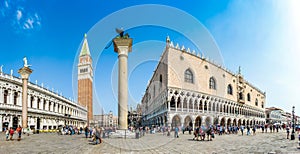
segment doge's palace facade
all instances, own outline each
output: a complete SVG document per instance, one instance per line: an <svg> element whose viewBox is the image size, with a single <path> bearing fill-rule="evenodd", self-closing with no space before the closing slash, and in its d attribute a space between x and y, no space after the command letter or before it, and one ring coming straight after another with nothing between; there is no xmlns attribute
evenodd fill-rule
<svg viewBox="0 0 300 154"><path fill-rule="evenodd" d="M39 85L29 82L28 85L28 127L35 130L40 129L56 129L60 125L71 125L79 127L85 127L87 120L87 109L68 99ZM19 125L22 125L22 79L14 76L12 74L4 74L1 69L0 74L0 132L6 127L11 127L15 128Z"/></svg>
<svg viewBox="0 0 300 154"><path fill-rule="evenodd" d="M219 65L212 62L194 51L173 44L168 37L166 41L166 47L147 87L141 102L143 120L142 121L143 125L169 126L171 127L180 126L196 128L201 125L210 124L226 126L238 125L257 125L265 123L265 114L266 94L245 80L239 68L238 73L233 73Z"/></svg>

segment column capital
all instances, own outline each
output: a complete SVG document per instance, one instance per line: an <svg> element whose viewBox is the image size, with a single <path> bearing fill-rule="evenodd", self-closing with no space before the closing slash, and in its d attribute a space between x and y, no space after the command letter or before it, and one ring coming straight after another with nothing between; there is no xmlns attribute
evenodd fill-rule
<svg viewBox="0 0 300 154"><path fill-rule="evenodd" d="M113 38L114 47L114 51L119 53L123 51L125 50L129 52L133 51L132 50L132 39L130 38L115 38L114 40ZM123 50L122 49L123 47Z"/></svg>
<svg viewBox="0 0 300 154"><path fill-rule="evenodd" d="M33 70L28 67L24 67L20 69L19 68L18 73L21 75L22 79L28 79L29 75L31 74Z"/></svg>

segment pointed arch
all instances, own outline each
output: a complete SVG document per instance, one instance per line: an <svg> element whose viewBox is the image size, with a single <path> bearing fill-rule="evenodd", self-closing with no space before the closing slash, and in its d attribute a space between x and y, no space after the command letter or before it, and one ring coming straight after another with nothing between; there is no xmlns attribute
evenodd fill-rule
<svg viewBox="0 0 300 154"><path fill-rule="evenodd" d="M209 82L209 89L213 89L216 90L216 81L214 77L210 77Z"/></svg>
<svg viewBox="0 0 300 154"><path fill-rule="evenodd" d="M190 112L193 108L193 103L192 99L189 99L189 110Z"/></svg>
<svg viewBox="0 0 300 154"><path fill-rule="evenodd" d="M175 108L175 102L176 104L175 100L175 97L173 95L170 102L170 107L173 108Z"/></svg>
<svg viewBox="0 0 300 154"><path fill-rule="evenodd" d="M251 101L250 93L248 93L247 96L247 101Z"/></svg>
<svg viewBox="0 0 300 154"><path fill-rule="evenodd" d="M233 91L232 86L231 84L228 84L227 89L227 94L232 95L233 95Z"/></svg>
<svg viewBox="0 0 300 154"><path fill-rule="evenodd" d="M190 68L189 68L185 70L184 75L184 81L190 83L194 83L194 77L193 73Z"/></svg>
<svg viewBox="0 0 300 154"><path fill-rule="evenodd" d="M186 96L183 101L183 109L187 109L187 106L188 102Z"/></svg>

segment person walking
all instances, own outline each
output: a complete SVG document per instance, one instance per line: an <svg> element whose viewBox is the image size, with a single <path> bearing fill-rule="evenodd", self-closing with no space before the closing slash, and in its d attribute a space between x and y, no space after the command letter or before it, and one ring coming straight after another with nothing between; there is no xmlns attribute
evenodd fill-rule
<svg viewBox="0 0 300 154"><path fill-rule="evenodd" d="M252 129L253 135L256 135L256 126L254 125Z"/></svg>
<svg viewBox="0 0 300 154"><path fill-rule="evenodd" d="M250 128L248 124L247 127L247 135L250 135Z"/></svg>
<svg viewBox="0 0 300 154"><path fill-rule="evenodd" d="M100 134L101 136L100 131L98 127L96 128L95 129L95 142L96 140L95 145L96 145L100 143Z"/></svg>
<svg viewBox="0 0 300 154"><path fill-rule="evenodd" d="M171 128L167 127L167 136L170 136L170 129Z"/></svg>
<svg viewBox="0 0 300 154"><path fill-rule="evenodd" d="M219 135L222 135L223 128L221 127L223 126L220 126L219 131Z"/></svg>
<svg viewBox="0 0 300 154"><path fill-rule="evenodd" d="M241 125L240 127L242 127L240 129L243 137L244 126Z"/></svg>
<svg viewBox="0 0 300 154"><path fill-rule="evenodd" d="M286 129L287 133L287 139L289 139L289 135L290 131L288 125Z"/></svg>
<svg viewBox="0 0 300 154"><path fill-rule="evenodd" d="M178 131L179 133L179 128L177 127L175 127L175 132L174 136L175 138L179 138Z"/></svg>
<svg viewBox="0 0 300 154"><path fill-rule="evenodd" d="M267 133L268 125L266 123L265 128L265 133Z"/></svg>
<svg viewBox="0 0 300 154"><path fill-rule="evenodd" d="M6 141L10 140L8 139L9 137L9 129L7 127L5 132L6 136Z"/></svg>
<svg viewBox="0 0 300 154"><path fill-rule="evenodd" d="M209 125L208 128L206 129L208 129L206 133L207 135L207 139L208 141L212 141L211 135L212 131L212 129Z"/></svg>
<svg viewBox="0 0 300 154"><path fill-rule="evenodd" d="M12 127L11 126L9 132L10 136L10 140L13 140L13 137L14 131Z"/></svg>
<svg viewBox="0 0 300 154"><path fill-rule="evenodd" d="M19 126L16 130L18 134L18 141L20 141L21 140L22 128L20 125Z"/></svg>
<svg viewBox="0 0 300 154"><path fill-rule="evenodd" d="M84 128L86 138L88 138L89 130L87 126Z"/></svg>

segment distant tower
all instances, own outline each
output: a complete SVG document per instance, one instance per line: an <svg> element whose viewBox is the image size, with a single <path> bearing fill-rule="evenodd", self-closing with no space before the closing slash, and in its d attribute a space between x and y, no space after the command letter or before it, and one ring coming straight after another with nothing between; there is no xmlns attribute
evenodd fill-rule
<svg viewBox="0 0 300 154"><path fill-rule="evenodd" d="M93 118L93 74L92 59L90 53L87 39L87 35L85 34L84 36L84 40L82 46L79 57L78 70L78 103L82 106L87 107L88 112L87 119L88 126Z"/></svg>

